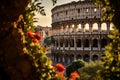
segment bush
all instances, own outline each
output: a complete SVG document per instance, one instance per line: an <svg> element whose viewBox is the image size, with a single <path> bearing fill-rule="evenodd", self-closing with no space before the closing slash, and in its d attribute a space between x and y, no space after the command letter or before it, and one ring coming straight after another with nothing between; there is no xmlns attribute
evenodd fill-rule
<svg viewBox="0 0 120 80"><path fill-rule="evenodd" d="M78 71L78 69L84 66L84 61L83 61L79 59L77 60L75 60L70 64L66 67L66 76L69 77L70 77L70 74L75 71Z"/></svg>
<svg viewBox="0 0 120 80"><path fill-rule="evenodd" d="M79 69L78 72L80 75L80 79L78 80L104 80L100 77L99 72L99 70L103 69L103 63L99 61L97 61L95 62L85 63L85 66Z"/></svg>

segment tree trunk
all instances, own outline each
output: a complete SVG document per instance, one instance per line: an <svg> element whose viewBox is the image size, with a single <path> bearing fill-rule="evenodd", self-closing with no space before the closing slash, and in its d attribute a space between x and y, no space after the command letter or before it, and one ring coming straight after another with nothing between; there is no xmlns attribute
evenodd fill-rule
<svg viewBox="0 0 120 80"><path fill-rule="evenodd" d="M32 60L31 56L27 55L25 50L24 49L24 43L23 45L24 38L24 34L22 30L23 29L19 27L19 23L20 23L22 19L21 14L24 13L25 9L25 8L30 0L1 0L0 3L0 34L0 80L35 80L33 75L34 75L32 63L33 60Z"/></svg>

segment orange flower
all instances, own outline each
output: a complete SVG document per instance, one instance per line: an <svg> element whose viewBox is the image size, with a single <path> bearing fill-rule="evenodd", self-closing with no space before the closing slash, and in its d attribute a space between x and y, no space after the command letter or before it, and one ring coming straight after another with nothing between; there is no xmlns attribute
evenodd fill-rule
<svg viewBox="0 0 120 80"><path fill-rule="evenodd" d="M80 77L77 72L78 71L75 71L71 73L71 77L70 80L76 80L76 78L80 78Z"/></svg>
<svg viewBox="0 0 120 80"><path fill-rule="evenodd" d="M33 38L34 38L34 35L30 29L27 33L28 37Z"/></svg>
<svg viewBox="0 0 120 80"><path fill-rule="evenodd" d="M65 68L62 64L58 63L56 65L56 70L59 72L64 72Z"/></svg>

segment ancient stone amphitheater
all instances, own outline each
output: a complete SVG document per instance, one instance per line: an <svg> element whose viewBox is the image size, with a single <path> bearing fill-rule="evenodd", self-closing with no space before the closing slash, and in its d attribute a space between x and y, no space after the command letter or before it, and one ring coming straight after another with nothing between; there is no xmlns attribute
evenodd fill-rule
<svg viewBox="0 0 120 80"><path fill-rule="evenodd" d="M53 35L52 37L53 43L51 47L51 51L53 56L53 60L56 62L61 62L67 64L68 64L74 60L77 59L82 59L87 62L91 60L95 61L96 60L101 60L101 56L103 56L103 53L105 49L105 46L108 45L112 41L106 36L111 33L111 30L113 30L112 25L112 23L107 21L101 21L100 18L102 14L102 10L101 10L100 6L95 6L93 2L93 0L80 0L76 2L74 1L70 3L60 5L56 6L51 10L52 14L52 25Z"/></svg>

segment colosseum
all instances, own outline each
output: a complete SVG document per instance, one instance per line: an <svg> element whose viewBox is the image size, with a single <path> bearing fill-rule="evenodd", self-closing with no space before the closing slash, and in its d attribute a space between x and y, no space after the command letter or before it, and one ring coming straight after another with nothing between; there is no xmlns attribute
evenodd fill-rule
<svg viewBox="0 0 120 80"><path fill-rule="evenodd" d="M110 22L106 21L101 21L100 18L102 14L102 10L101 10L100 6L95 6L93 2L93 0L80 0L76 2L74 0L73 2L60 5L56 6L51 10L52 14L52 29L53 35L52 37L53 41L52 45L51 50L53 56L53 60L56 62L61 62L65 64L68 64L74 60L79 59L83 59L83 60L88 62L92 60L94 61L97 60L101 60L101 56L103 56L103 53L105 49L105 47L107 44L108 46L111 41L108 37L107 35L111 33L111 30L113 30L112 25L114 25Z"/></svg>

